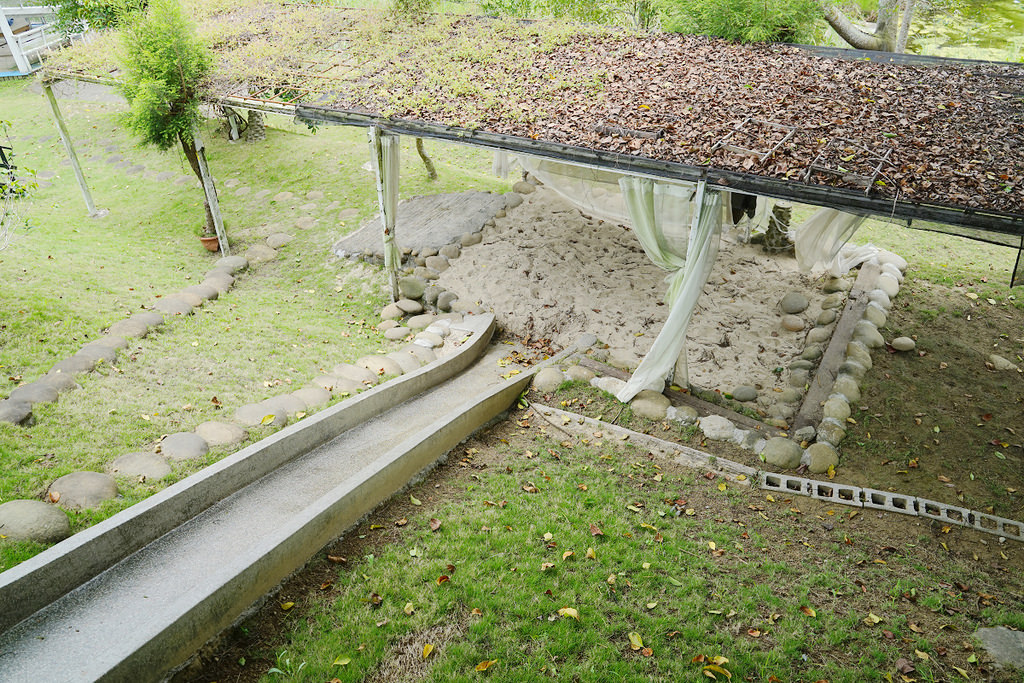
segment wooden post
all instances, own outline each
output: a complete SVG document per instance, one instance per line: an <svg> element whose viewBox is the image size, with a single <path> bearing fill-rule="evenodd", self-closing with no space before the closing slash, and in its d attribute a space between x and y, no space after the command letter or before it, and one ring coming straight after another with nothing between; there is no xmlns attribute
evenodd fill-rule
<svg viewBox="0 0 1024 683"><path fill-rule="evenodd" d="M395 231L397 207L398 179L398 138L386 139L386 135L376 126L369 129L369 137L372 165L375 171L376 185L383 229L383 241L385 268L388 274L392 292L392 300L397 301L400 295L398 285L398 270L402 258L395 243Z"/></svg>
<svg viewBox="0 0 1024 683"><path fill-rule="evenodd" d="M109 212L97 211L76 153L69 133L67 129L50 83L46 83L43 87L44 94L48 100L62 140L78 182L81 191L90 217L101 217Z"/></svg>
<svg viewBox="0 0 1024 683"><path fill-rule="evenodd" d="M200 170L204 192L209 205L214 221L215 230L219 241L222 256L230 256L228 241L224 228L214 181L210 173L205 155L204 144L197 128L193 130L193 135L198 163Z"/></svg>

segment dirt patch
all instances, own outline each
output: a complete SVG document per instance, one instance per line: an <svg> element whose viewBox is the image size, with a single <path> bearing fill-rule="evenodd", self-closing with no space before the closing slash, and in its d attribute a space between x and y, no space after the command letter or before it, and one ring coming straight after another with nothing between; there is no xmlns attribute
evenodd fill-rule
<svg viewBox="0 0 1024 683"><path fill-rule="evenodd" d="M1024 367L1024 311L1009 302L967 298L964 289L910 282L896 299L884 332L887 339L902 335L917 337L916 353L876 353L862 389L859 411L855 412L847 439L843 443L840 479L853 484L895 490L1024 521L1024 374L1009 370L997 371L986 365L990 354L996 353Z"/></svg>

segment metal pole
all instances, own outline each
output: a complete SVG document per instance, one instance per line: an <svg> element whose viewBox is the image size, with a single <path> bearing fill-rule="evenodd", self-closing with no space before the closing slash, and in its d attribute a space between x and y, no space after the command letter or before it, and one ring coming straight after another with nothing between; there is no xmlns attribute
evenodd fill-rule
<svg viewBox="0 0 1024 683"><path fill-rule="evenodd" d="M229 256L230 252L227 238L219 208L219 204L213 178L209 171L204 149L204 144L197 128L193 132L194 142L204 190L214 221L214 225L219 242L222 256Z"/></svg>
<svg viewBox="0 0 1024 683"><path fill-rule="evenodd" d="M51 107L59 132L78 182L90 217L100 217L108 213L97 211L71 139L52 89L51 84L47 83L43 87L44 93Z"/></svg>

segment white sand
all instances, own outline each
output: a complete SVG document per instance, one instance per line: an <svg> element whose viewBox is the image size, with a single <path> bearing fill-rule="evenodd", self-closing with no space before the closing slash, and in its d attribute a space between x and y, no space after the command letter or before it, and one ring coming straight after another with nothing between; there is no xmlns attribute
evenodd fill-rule
<svg viewBox="0 0 1024 683"><path fill-rule="evenodd" d="M485 231L482 244L468 247L440 277L439 285L496 313L499 324L515 335L548 340L561 349L587 331L609 345L612 359L634 368L660 331L669 309L662 301L665 273L648 260L635 236L625 227L585 218L551 191L541 188ZM759 246L740 245L728 234L723 240L716 264L687 332L687 354L691 384L707 389L729 391L743 383L766 389L785 387L786 373L772 373L803 351L803 338L812 327L824 296L810 276L799 272L792 256L767 256ZM789 291L801 291L812 302L801 316L807 324L804 333L783 330L778 302Z"/></svg>

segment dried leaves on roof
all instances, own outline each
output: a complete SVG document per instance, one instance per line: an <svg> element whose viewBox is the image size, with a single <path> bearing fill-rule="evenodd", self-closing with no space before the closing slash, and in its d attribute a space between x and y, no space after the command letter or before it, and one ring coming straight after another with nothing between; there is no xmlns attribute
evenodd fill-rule
<svg viewBox="0 0 1024 683"><path fill-rule="evenodd" d="M214 87L219 94L252 94L264 99L308 104L465 127L664 160L799 181L861 189L896 200L967 207L1024 214L1024 65L930 68L822 58L790 46L743 46L701 37L670 35L638 35L598 28L461 17L439 17L420 25L399 24L379 14L314 6L252 3L202 18L200 29L217 51L221 67Z"/></svg>

